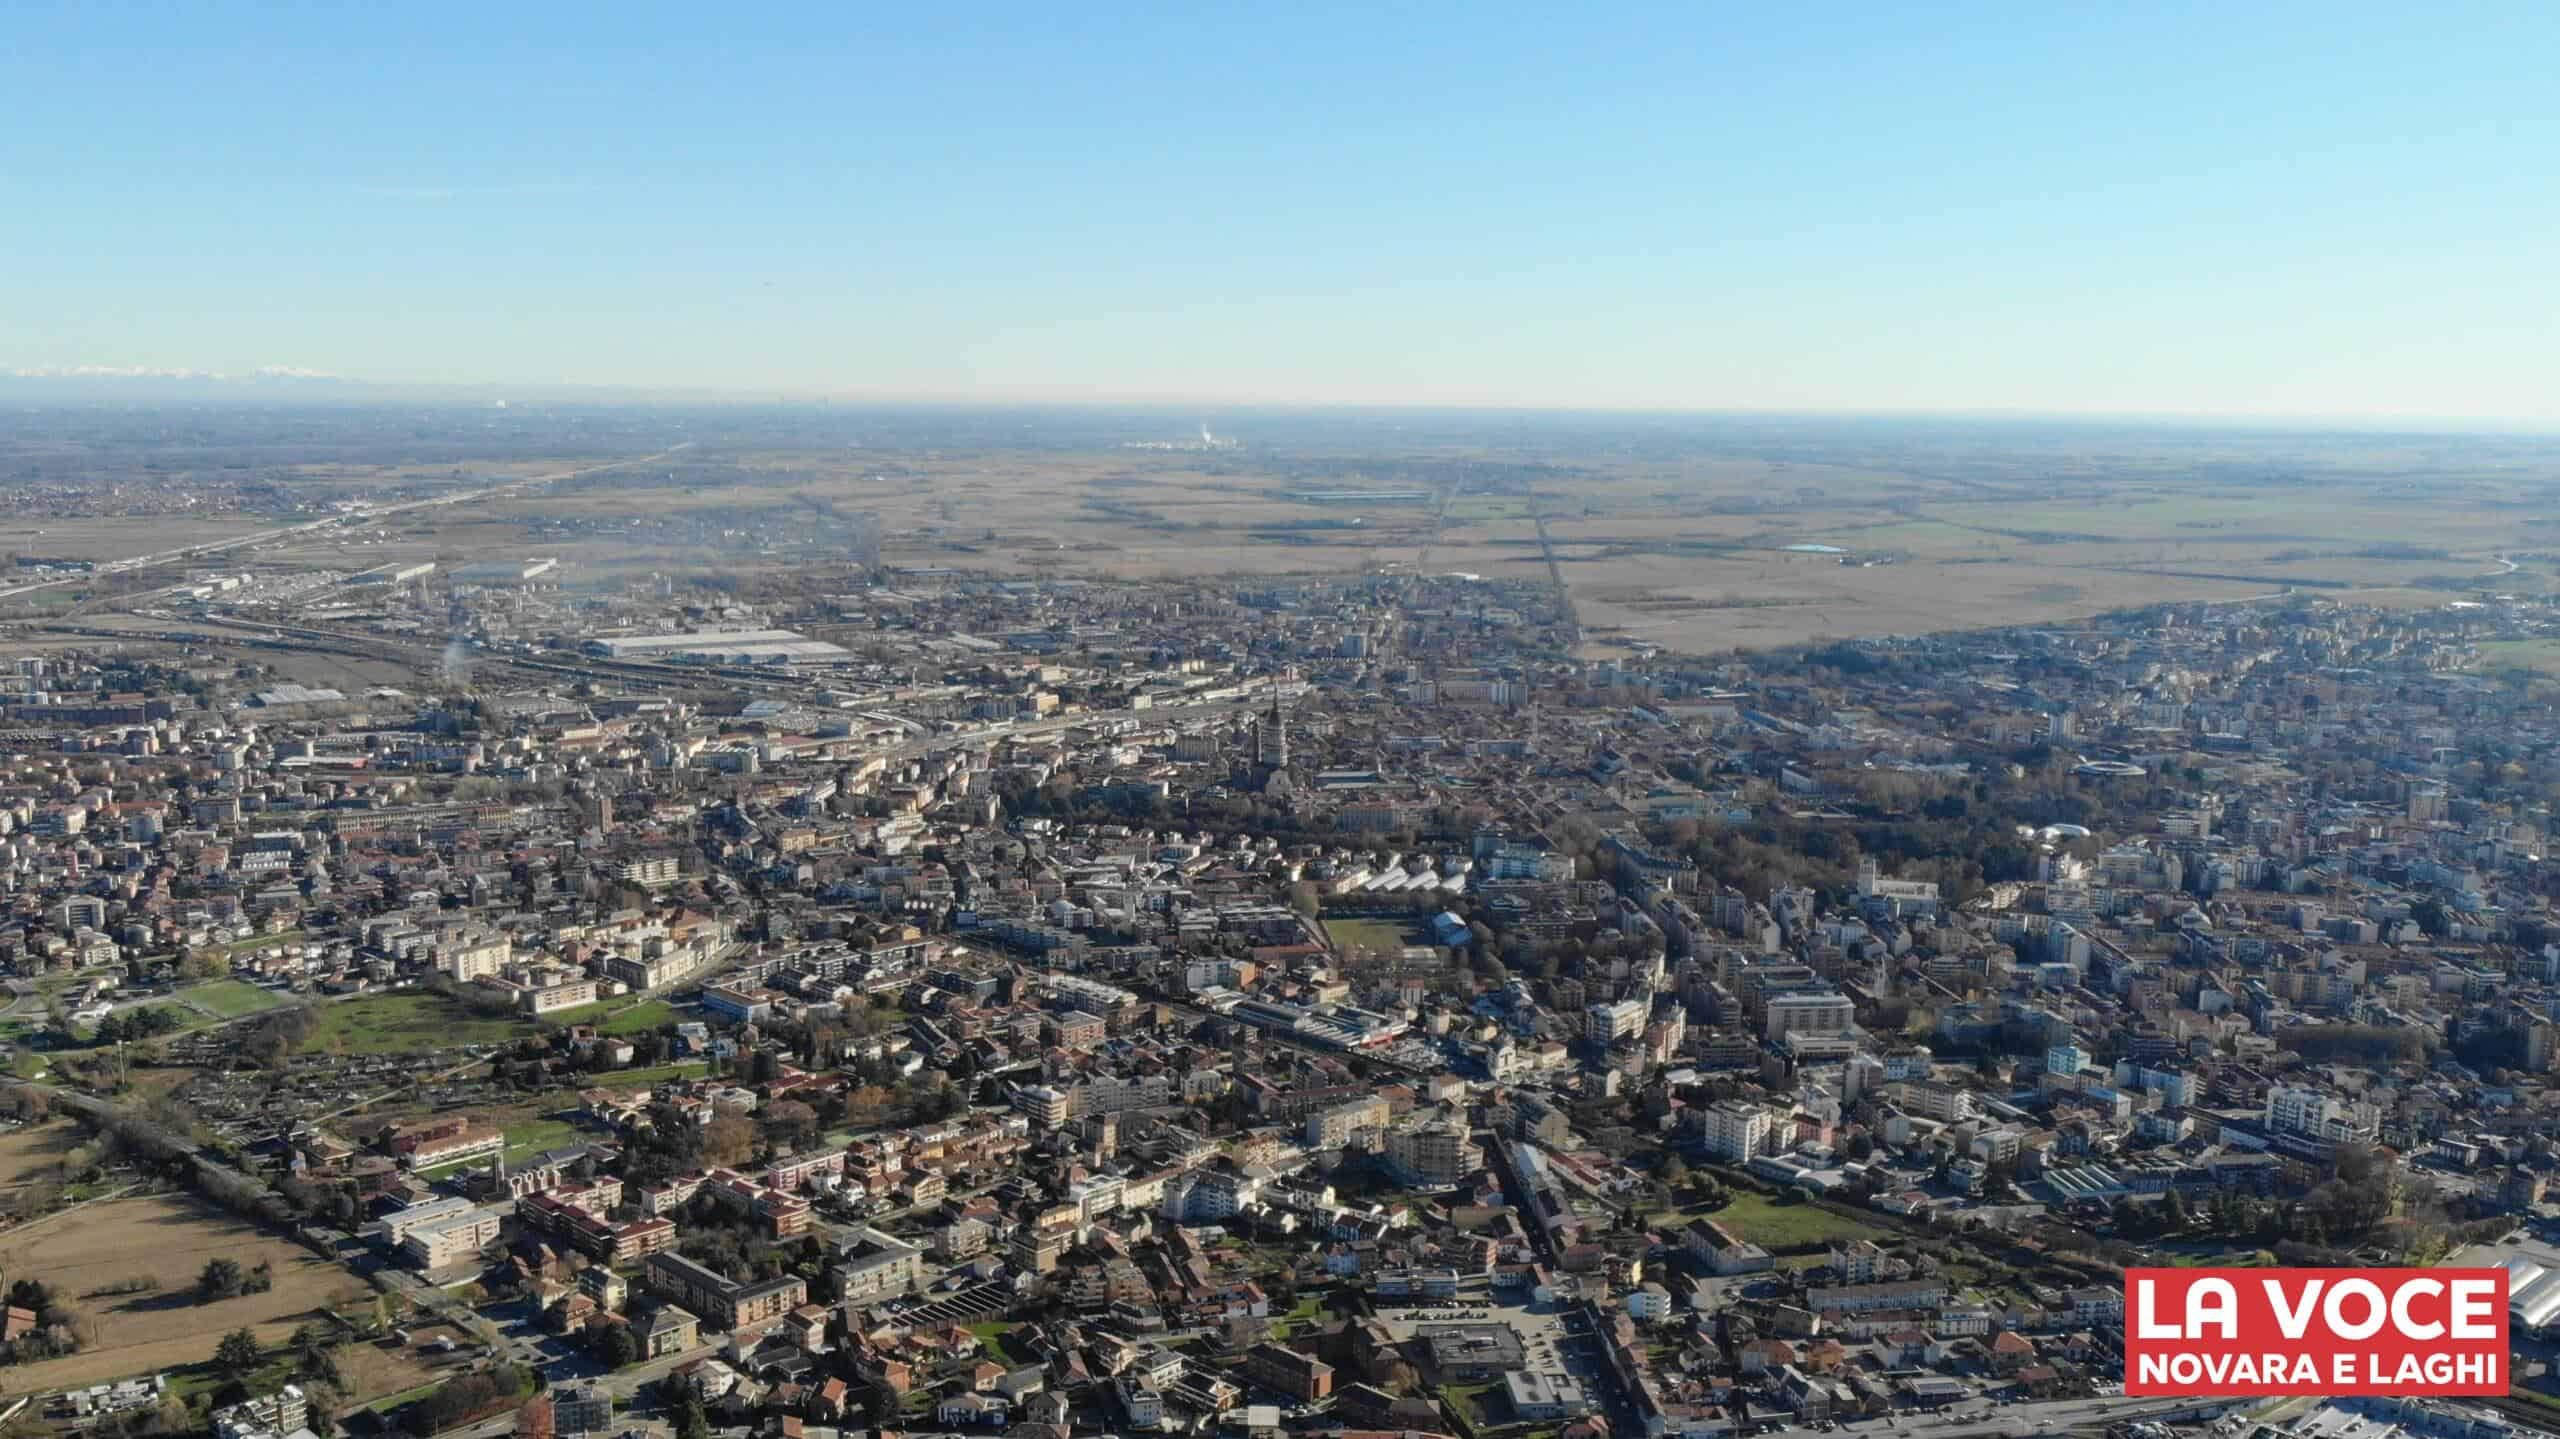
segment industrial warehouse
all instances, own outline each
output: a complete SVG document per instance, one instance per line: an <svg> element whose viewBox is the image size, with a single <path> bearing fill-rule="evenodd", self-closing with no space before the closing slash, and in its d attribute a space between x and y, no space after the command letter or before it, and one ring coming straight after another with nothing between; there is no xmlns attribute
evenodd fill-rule
<svg viewBox="0 0 2560 1439"><path fill-rule="evenodd" d="M652 662L751 665L836 664L850 662L856 657L839 645L781 628L601 637L587 644L589 652L609 659Z"/></svg>
<svg viewBox="0 0 2560 1439"><path fill-rule="evenodd" d="M2511 1327L2517 1335L2539 1334L2560 1319L2560 1251L2542 1243L2530 1242L2519 1236L2494 1245L2478 1246L2452 1257L2447 1263L2460 1267L2501 1268L2508 1273L2508 1303Z"/></svg>

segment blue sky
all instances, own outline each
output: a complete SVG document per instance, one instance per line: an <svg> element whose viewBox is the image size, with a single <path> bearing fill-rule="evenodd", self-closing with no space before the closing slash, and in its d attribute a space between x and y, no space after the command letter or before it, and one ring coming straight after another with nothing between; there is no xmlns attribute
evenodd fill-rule
<svg viewBox="0 0 2560 1439"><path fill-rule="evenodd" d="M979 6L40 5L12 7L0 96L0 367L308 368L385 381L609 384L875 396L1761 409L1913 409L2466 416L2560 422L2560 186L2553 182L2560 6L1752 6L1691 4L1494 8Z"/></svg>

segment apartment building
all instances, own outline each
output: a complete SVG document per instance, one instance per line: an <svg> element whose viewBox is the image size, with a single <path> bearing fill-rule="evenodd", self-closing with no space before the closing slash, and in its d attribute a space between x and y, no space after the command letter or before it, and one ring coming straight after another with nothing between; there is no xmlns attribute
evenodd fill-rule
<svg viewBox="0 0 2560 1439"><path fill-rule="evenodd" d="M794 1193L832 1188L844 1175L846 1163L845 1151L836 1149L780 1159L769 1164L764 1179L769 1188L786 1193Z"/></svg>
<svg viewBox="0 0 2560 1439"><path fill-rule="evenodd" d="M1304 1132L1305 1142L1310 1149L1328 1149L1342 1147L1358 1135L1383 1129L1389 1119L1390 1108L1385 1099L1373 1095L1330 1107L1307 1117Z"/></svg>
<svg viewBox="0 0 2560 1439"><path fill-rule="evenodd" d="M736 1282L675 1252L661 1252L649 1257L644 1280L654 1291L699 1316L701 1323L715 1331L737 1331L777 1320L807 1301L806 1282L794 1274L755 1283Z"/></svg>
<svg viewBox="0 0 2560 1439"><path fill-rule="evenodd" d="M527 1013L540 1016L595 1003L603 996L599 981L589 978L575 978L544 984L528 985L516 990L517 1000Z"/></svg>
<svg viewBox="0 0 2560 1439"><path fill-rule="evenodd" d="M1386 1135L1385 1158L1391 1169L1407 1184L1445 1187L1457 1183L1483 1167L1485 1158L1482 1148L1471 1137L1462 1118L1432 1115L1398 1126Z"/></svg>
<svg viewBox="0 0 2560 1439"><path fill-rule="evenodd" d="M1321 1361L1281 1344L1267 1342L1253 1347L1244 1355L1243 1373L1252 1383L1285 1395L1301 1403L1310 1403L1330 1396L1333 1385L1333 1368Z"/></svg>
<svg viewBox="0 0 2560 1439"><path fill-rule="evenodd" d="M413 1204L383 1217L372 1227L386 1245L397 1248L413 1230L471 1212L477 1208L472 1200L456 1197L449 1197Z"/></svg>
<svg viewBox="0 0 2560 1439"><path fill-rule="evenodd" d="M1823 991L1807 991L1772 996L1765 1007L1763 1033L1766 1040L1774 1043L1794 1034L1821 1035L1848 1035L1854 1028L1854 1011L1852 1003L1845 995Z"/></svg>
<svg viewBox="0 0 2560 1439"><path fill-rule="evenodd" d="M467 1212L438 1219L408 1229L399 1244L403 1262L421 1271L433 1273L477 1262L482 1248L499 1238L504 1221L500 1210L474 1208Z"/></svg>
<svg viewBox="0 0 2560 1439"><path fill-rule="evenodd" d="M388 1148L407 1168L424 1169L489 1157L505 1150L504 1134L498 1127L467 1116L456 1116L395 1127L389 1134Z"/></svg>
<svg viewBox="0 0 2560 1439"><path fill-rule="evenodd" d="M1766 1107L1735 1102L1710 1105L1701 1119L1700 1145L1709 1156L1735 1164L1747 1164L1750 1160L1773 1151L1779 1117Z"/></svg>
<svg viewBox="0 0 2560 1439"><path fill-rule="evenodd" d="M858 1305L878 1303L914 1292L922 1283L924 1272L924 1251L873 1228L861 1228L842 1251L842 1261L832 1269L840 1303Z"/></svg>
<svg viewBox="0 0 2560 1439"><path fill-rule="evenodd" d="M808 1231L813 1218L809 1201L799 1195L758 1184L730 1170L713 1170L700 1189L724 1206L762 1221L774 1239L790 1239Z"/></svg>
<svg viewBox="0 0 2560 1439"><path fill-rule="evenodd" d="M1641 1034L1650 1015L1650 1006L1633 999L1615 1002L1590 1004L1585 1011L1585 1039L1593 1043L1606 1046L1633 1039Z"/></svg>
<svg viewBox="0 0 2560 1439"><path fill-rule="evenodd" d="M2379 1115L2375 1105L2346 1101L2309 1087L2279 1085L2270 1089L2265 1108L2266 1123L2278 1133L2298 1136L2330 1144L2370 1142L2379 1132Z"/></svg>
<svg viewBox="0 0 2560 1439"><path fill-rule="evenodd" d="M676 1224L664 1216L648 1216L617 1223L602 1213L579 1205L551 1192L527 1196L517 1201L516 1215L526 1230L560 1242L605 1264L630 1262L672 1249L679 1238Z"/></svg>
<svg viewBox="0 0 2560 1439"><path fill-rule="evenodd" d="M1922 1280L1813 1288L1808 1293L1808 1304L1818 1313L1833 1315L1851 1315L1878 1310L1932 1308L1943 1306L1948 1298L1948 1289L1943 1280Z"/></svg>

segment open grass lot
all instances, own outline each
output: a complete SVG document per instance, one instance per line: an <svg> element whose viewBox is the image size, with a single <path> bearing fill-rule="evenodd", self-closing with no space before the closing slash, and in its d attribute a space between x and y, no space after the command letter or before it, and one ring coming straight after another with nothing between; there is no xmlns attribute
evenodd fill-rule
<svg viewBox="0 0 2560 1439"><path fill-rule="evenodd" d="M610 1072L593 1076L584 1081L586 1087L615 1089L652 1086L670 1080L696 1078L708 1072L709 1064L703 1061L686 1061L672 1064Z"/></svg>
<svg viewBox="0 0 2560 1439"><path fill-rule="evenodd" d="M370 1401L382 1396L411 1394L427 1386L433 1371L416 1357L414 1351L388 1344L359 1343L346 1346L339 1361L351 1401Z"/></svg>
<svg viewBox="0 0 2560 1439"><path fill-rule="evenodd" d="M10 1388L16 1393L33 1393L199 1363L208 1358L220 1334L246 1325L267 1345L280 1344L300 1321L365 1287L346 1271L189 1196L109 1200L0 1235L0 1274L45 1282L67 1297L95 1331L95 1341L81 1353L10 1369ZM203 1304L195 1302L191 1286L207 1261L219 1255L252 1266L263 1258L275 1268L271 1291ZM94 1291L134 1278L149 1278L158 1287L147 1293L92 1296Z"/></svg>
<svg viewBox="0 0 2560 1439"><path fill-rule="evenodd" d="M1322 1295L1310 1293L1302 1295L1288 1311L1272 1316L1273 1338L1284 1339L1295 1332L1320 1323L1324 1318Z"/></svg>
<svg viewBox="0 0 2560 1439"><path fill-rule="evenodd" d="M584 1135L577 1125L566 1120L544 1118L508 1125L503 1132L507 1145L504 1158L511 1164L526 1160L537 1154L577 1143Z"/></svg>
<svg viewBox="0 0 2560 1439"><path fill-rule="evenodd" d="M1716 1220L1744 1239L1774 1251L1814 1245L1843 1244L1880 1237L1885 1231L1860 1221L1806 1204L1780 1204L1769 1197L1749 1192L1737 1192L1730 1204L1706 1217Z"/></svg>
<svg viewBox="0 0 2560 1439"><path fill-rule="evenodd" d="M12 1190L29 1183L53 1178L62 1156L82 1141L79 1131L70 1121L57 1119L33 1126L13 1129L0 1134L0 1191ZM5 1236L0 1236L0 1245L6 1245Z"/></svg>
<svg viewBox="0 0 2560 1439"><path fill-rule="evenodd" d="M420 1350L388 1341L345 1343L336 1354L346 1400L369 1407L386 1408L419 1396L435 1387L434 1369L420 1358ZM208 1362L166 1371L172 1390L183 1398L216 1393L238 1376ZM270 1349L254 1386L267 1391L296 1378L294 1358L289 1349Z"/></svg>
<svg viewBox="0 0 2560 1439"><path fill-rule="evenodd" d="M2484 642L2479 647L2482 657L2482 669L2491 673L2521 668L2545 675L2560 676L2560 638Z"/></svg>
<svg viewBox="0 0 2560 1439"><path fill-rule="evenodd" d="M65 557L104 560L156 552L180 546L215 541L276 526L274 519L247 514L194 517L163 515L134 518L107 516L65 516L51 518L31 533L20 529L11 542L32 552Z"/></svg>
<svg viewBox="0 0 2560 1439"><path fill-rule="evenodd" d="M387 1053L505 1042L527 1033L528 1022L508 1017L482 1015L454 1000L429 991L358 996L317 1005L318 1021L306 1047L356 1053Z"/></svg>
<svg viewBox="0 0 2560 1439"><path fill-rule="evenodd" d="M624 1036L650 1032L676 1022L679 1014L673 1005L663 1000L634 1000L618 998L556 1011L541 1017L545 1023L564 1025L592 1024L603 1034Z"/></svg>
<svg viewBox="0 0 2560 1439"><path fill-rule="evenodd" d="M273 991L241 981L225 979L194 986L181 991L179 998L227 1019L241 1017L278 1007L288 1002L287 998Z"/></svg>
<svg viewBox="0 0 2560 1439"><path fill-rule="evenodd" d="M967 1326L968 1330L989 1350L998 1362L1010 1365L1030 1362L1030 1351L1017 1348L1009 1342L1009 1336L1021 1326L1017 1323L1001 1321L986 1321Z"/></svg>
<svg viewBox="0 0 2560 1439"><path fill-rule="evenodd" d="M1437 1393L1479 1430L1489 1424L1499 1424L1506 1416L1507 1402L1499 1392L1504 1387L1498 1380L1470 1385L1443 1385Z"/></svg>
<svg viewBox="0 0 2560 1439"><path fill-rule="evenodd" d="M673 1005L663 1000L647 1000L627 1007L613 1014L598 1026L601 1033L611 1035L624 1036L651 1032L677 1022L678 1012Z"/></svg>
<svg viewBox="0 0 2560 1439"><path fill-rule="evenodd" d="M1329 938L1340 949L1360 948L1394 950L1406 945L1429 942L1406 926L1391 919L1326 919L1322 924Z"/></svg>

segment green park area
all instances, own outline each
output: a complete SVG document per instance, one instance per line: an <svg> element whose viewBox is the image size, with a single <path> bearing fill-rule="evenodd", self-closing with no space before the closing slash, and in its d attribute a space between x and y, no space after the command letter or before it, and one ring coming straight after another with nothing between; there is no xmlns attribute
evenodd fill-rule
<svg viewBox="0 0 2560 1439"><path fill-rule="evenodd" d="M2487 641L2479 645L2483 668L2492 673L2521 669L2548 676L2560 676L2560 638L2527 639Z"/></svg>
<svg viewBox="0 0 2560 1439"><path fill-rule="evenodd" d="M365 995L315 1006L315 1024L305 1047L359 1054L377 1054L429 1050L475 1044L501 1044L524 1035L530 1028L525 1020L507 1015L483 1014L446 995L428 991Z"/></svg>
<svg viewBox="0 0 2560 1439"><path fill-rule="evenodd" d="M1803 1202L1787 1202L1751 1191L1737 1191L1729 1204L1707 1215L1743 1239L1775 1252L1813 1246L1841 1245L1882 1237L1886 1231L1857 1219Z"/></svg>

